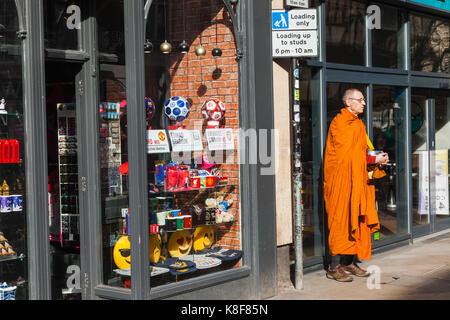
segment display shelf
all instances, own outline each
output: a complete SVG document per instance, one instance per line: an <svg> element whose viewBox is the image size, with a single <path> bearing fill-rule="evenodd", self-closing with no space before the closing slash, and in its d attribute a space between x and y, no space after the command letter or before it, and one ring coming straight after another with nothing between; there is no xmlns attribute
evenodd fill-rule
<svg viewBox="0 0 450 320"><path fill-rule="evenodd" d="M25 255L23 254L18 255L16 254L12 254L14 255L6 256L0 256L0 262L14 261L17 260L23 260L25 259Z"/></svg>
<svg viewBox="0 0 450 320"><path fill-rule="evenodd" d="M216 227L230 225L234 223L234 221L229 221L231 222L225 222L209 224L203 224L195 225L194 227L190 228L186 228L174 230L168 230L164 228L165 226L166 225L159 226L159 228L164 230L164 232L172 233L174 232L186 230L190 230L194 231L199 227L205 227L209 226ZM157 234L159 233L155 233L149 232L149 234Z"/></svg>
<svg viewBox="0 0 450 320"><path fill-rule="evenodd" d="M149 197L154 198L152 197L166 196L170 195L186 193L193 192L201 192L199 193L208 192L212 192L227 187L237 187L237 184L226 184L222 185L216 185L215 187L207 188L189 189L185 190L171 191L164 191L152 193L149 193Z"/></svg>
<svg viewBox="0 0 450 320"><path fill-rule="evenodd" d="M17 113L4 113L0 114L0 116L23 116L23 114Z"/></svg>

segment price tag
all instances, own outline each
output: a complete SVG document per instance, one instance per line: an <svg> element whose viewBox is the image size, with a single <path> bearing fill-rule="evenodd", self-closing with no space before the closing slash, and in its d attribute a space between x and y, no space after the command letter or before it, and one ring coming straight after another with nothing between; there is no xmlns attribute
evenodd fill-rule
<svg viewBox="0 0 450 320"><path fill-rule="evenodd" d="M203 147L202 138L199 130L190 130L182 129L180 130L170 130L169 133L173 152L183 152L198 151L202 151Z"/></svg>
<svg viewBox="0 0 450 320"><path fill-rule="evenodd" d="M209 151L218 150L234 150L234 141L233 132L231 128L225 129L207 129L205 132L208 148Z"/></svg>
<svg viewBox="0 0 450 320"><path fill-rule="evenodd" d="M147 153L149 154L160 153L168 153L170 152L167 134L165 130L147 130Z"/></svg>

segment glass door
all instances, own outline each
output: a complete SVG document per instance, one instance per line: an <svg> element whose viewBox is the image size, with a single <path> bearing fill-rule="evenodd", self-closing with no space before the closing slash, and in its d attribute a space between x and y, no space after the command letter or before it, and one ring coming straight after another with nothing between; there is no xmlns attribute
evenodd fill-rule
<svg viewBox="0 0 450 320"><path fill-rule="evenodd" d="M449 174L450 124L450 94L446 91L436 91L434 102L434 131L435 147L434 154L435 194L434 194L436 201L434 227L435 231L450 227L449 194Z"/></svg>
<svg viewBox="0 0 450 320"><path fill-rule="evenodd" d="M82 89L78 80L81 70L82 64L62 61L46 61L47 136L48 170L49 227L52 300L76 300L81 299L81 272L79 190L78 186L79 178L79 133L77 129L77 113L82 112L78 96Z"/></svg>
<svg viewBox="0 0 450 320"><path fill-rule="evenodd" d="M413 200L412 218L413 230L415 234L422 234L429 233L431 228L430 223L431 219L430 210L430 152L431 140L429 118L431 102L428 98L428 92L421 89L413 89L411 97L411 119L412 153L412 202Z"/></svg>
<svg viewBox="0 0 450 320"><path fill-rule="evenodd" d="M28 248L27 237L27 219L25 165L25 151L23 86L22 71L22 47L16 34L19 29L18 17L14 1L10 0L0 1L0 136L0 300L28 300L28 263L27 252Z"/></svg>
<svg viewBox="0 0 450 320"><path fill-rule="evenodd" d="M447 91L417 89L413 90L411 115L412 119L412 156L413 188L413 226L416 234L424 234L437 231L446 228L450 225L449 198L449 176L448 163L449 159L448 152L450 148L449 140L450 100Z"/></svg>

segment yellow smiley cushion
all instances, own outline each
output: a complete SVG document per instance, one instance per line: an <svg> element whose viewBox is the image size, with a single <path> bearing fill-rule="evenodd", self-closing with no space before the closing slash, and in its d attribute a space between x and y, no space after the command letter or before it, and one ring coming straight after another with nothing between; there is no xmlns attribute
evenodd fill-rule
<svg viewBox="0 0 450 320"><path fill-rule="evenodd" d="M158 234L151 234L149 237L149 252L150 262L155 263L159 261L161 253L161 236Z"/></svg>
<svg viewBox="0 0 450 320"><path fill-rule="evenodd" d="M194 233L194 251L198 251L211 248L211 247L214 242L214 228L211 226L201 226L197 227Z"/></svg>
<svg viewBox="0 0 450 320"><path fill-rule="evenodd" d="M113 252L113 258L116 265L119 269L126 269L130 268L131 264L131 258L130 241L129 236L125 235L119 238L114 247Z"/></svg>
<svg viewBox="0 0 450 320"><path fill-rule="evenodd" d="M187 230L181 230L173 233L170 237L168 245L169 251L171 257L177 258L185 256L189 254L192 247L192 237L189 231Z"/></svg>

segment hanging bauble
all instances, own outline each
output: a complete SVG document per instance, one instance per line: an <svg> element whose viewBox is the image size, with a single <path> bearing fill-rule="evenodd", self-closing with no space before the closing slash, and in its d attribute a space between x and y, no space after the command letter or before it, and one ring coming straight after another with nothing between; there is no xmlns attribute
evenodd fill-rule
<svg viewBox="0 0 450 320"><path fill-rule="evenodd" d="M221 49L216 47L216 49L215 47L212 51L212 56L217 57L223 56L222 55L222 51Z"/></svg>
<svg viewBox="0 0 450 320"><path fill-rule="evenodd" d="M198 45L195 49L195 52L197 56L204 56L206 54L206 50L202 45Z"/></svg>
<svg viewBox="0 0 450 320"><path fill-rule="evenodd" d="M147 53L147 54L152 52L154 47L152 43L148 40L146 40L146 42L144 44L144 52Z"/></svg>
<svg viewBox="0 0 450 320"><path fill-rule="evenodd" d="M164 105L165 109L165 113L168 118L173 121L182 121L187 118L190 112L190 105L188 101L184 98L182 97L172 97L166 101Z"/></svg>
<svg viewBox="0 0 450 320"><path fill-rule="evenodd" d="M211 98L204 102L204 103L201 109L202 115L204 119L208 122L208 126L211 126L218 127L220 122L224 117L226 109L224 103L217 98Z"/></svg>
<svg viewBox="0 0 450 320"><path fill-rule="evenodd" d="M187 53L189 52L189 48L190 48L188 44L187 45L186 41L183 41L179 46L178 48L181 53Z"/></svg>
<svg viewBox="0 0 450 320"><path fill-rule="evenodd" d="M166 54L170 53L172 49L172 45L168 42L167 41L166 39L160 46L160 49L162 53Z"/></svg>
<svg viewBox="0 0 450 320"><path fill-rule="evenodd" d="M152 99L147 97L145 97L146 113L146 120L148 121L152 119L154 117L155 113L155 105Z"/></svg>

